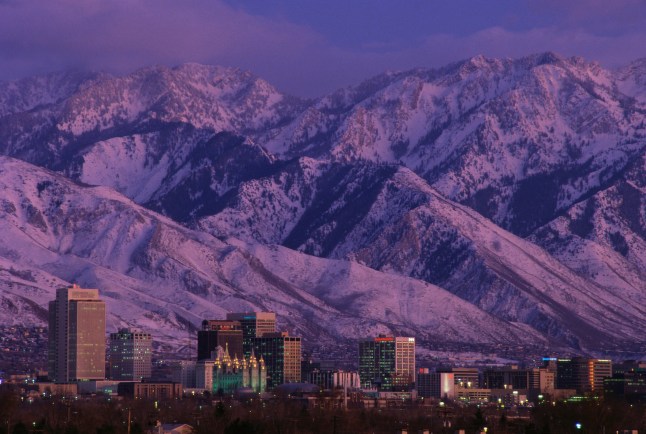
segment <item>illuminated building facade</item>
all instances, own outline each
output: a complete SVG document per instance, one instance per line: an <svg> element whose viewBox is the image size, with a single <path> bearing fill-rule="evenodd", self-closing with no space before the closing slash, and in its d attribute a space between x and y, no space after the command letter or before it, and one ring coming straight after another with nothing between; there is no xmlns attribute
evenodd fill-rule
<svg viewBox="0 0 646 434"><path fill-rule="evenodd" d="M228 349L222 350L220 346L218 354L213 362L207 362L213 364L212 373L212 390L214 394L230 394L241 388L248 388L257 393L264 393L267 389L267 371L263 357L256 358L253 351L249 358L243 358L240 360L236 357L231 358Z"/></svg>
<svg viewBox="0 0 646 434"><path fill-rule="evenodd" d="M416 382L416 387L418 392L418 396L425 398L454 399L455 397L455 385L454 374L451 372L432 372L427 368L420 368L417 373Z"/></svg>
<svg viewBox="0 0 646 434"><path fill-rule="evenodd" d="M207 360L212 358L211 354L218 346L223 348L228 346L230 353L234 356L243 357L243 334L242 327L239 321L225 320L204 320L202 323L202 330L198 331L198 360Z"/></svg>
<svg viewBox="0 0 646 434"><path fill-rule="evenodd" d="M605 359L591 359L580 357L575 357L571 359L558 359L556 364L557 366L556 378L557 388L562 389L574 389L579 393L602 393L604 379L612 376L612 364L611 360Z"/></svg>
<svg viewBox="0 0 646 434"><path fill-rule="evenodd" d="M414 384L415 378L415 339L411 337L388 337L381 335L376 338L359 342L359 374L362 388L375 388L385 391L409 390Z"/></svg>
<svg viewBox="0 0 646 434"><path fill-rule="evenodd" d="M49 302L48 372L51 379L57 383L66 383L79 380L105 380L106 340L105 322L106 314L104 301L99 299L99 291L95 289L82 289L77 284L71 287L58 289L56 293L56 299Z"/></svg>
<svg viewBox="0 0 646 434"><path fill-rule="evenodd" d="M152 336L148 333L126 329L121 329L116 333L111 333L109 350L110 354L110 378L114 380L137 381L151 377L152 361Z"/></svg>
<svg viewBox="0 0 646 434"><path fill-rule="evenodd" d="M252 339L252 353L263 359L267 370L267 388L272 389L279 385L286 383L297 383L301 381L301 338L291 336L286 332L280 332L278 333L264 333L262 337L256 337Z"/></svg>
<svg viewBox="0 0 646 434"><path fill-rule="evenodd" d="M239 322L242 330L243 348L243 353L244 357L250 357L253 347L253 339L261 337L266 333L276 333L276 314L272 312L248 312L246 313L227 313L227 320Z"/></svg>

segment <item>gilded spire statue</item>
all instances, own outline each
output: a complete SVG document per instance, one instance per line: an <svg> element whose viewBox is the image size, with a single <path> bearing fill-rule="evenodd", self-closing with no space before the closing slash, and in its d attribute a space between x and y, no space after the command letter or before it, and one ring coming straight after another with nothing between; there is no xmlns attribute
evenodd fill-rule
<svg viewBox="0 0 646 434"><path fill-rule="evenodd" d="M238 356L234 356L234 358L232 362L234 369L238 369L240 365L240 363L237 357Z"/></svg>
<svg viewBox="0 0 646 434"><path fill-rule="evenodd" d="M228 343L229 342L225 343L225 351L223 359L223 364L227 366L231 366L231 359L229 353L228 347Z"/></svg>

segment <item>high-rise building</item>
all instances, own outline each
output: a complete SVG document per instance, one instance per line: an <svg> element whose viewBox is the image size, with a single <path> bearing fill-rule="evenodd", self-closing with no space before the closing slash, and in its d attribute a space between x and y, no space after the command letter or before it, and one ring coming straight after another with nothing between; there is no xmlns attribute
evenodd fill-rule
<svg viewBox="0 0 646 434"><path fill-rule="evenodd" d="M243 355L243 334L242 327L239 321L227 320L204 320L202 323L202 330L198 331L198 361L203 360L212 359L212 354L218 346L223 348L228 347L229 351L232 356L241 358Z"/></svg>
<svg viewBox="0 0 646 434"><path fill-rule="evenodd" d="M646 363L632 360L624 362L613 366L613 376L604 379L604 399L615 400L625 400L630 403L646 403Z"/></svg>
<svg viewBox="0 0 646 434"><path fill-rule="evenodd" d="M604 378L612 377L612 364L611 360L603 359L591 359L580 357L575 357L571 359L557 359L556 386L560 389L575 389L578 393L603 392L603 384Z"/></svg>
<svg viewBox="0 0 646 434"><path fill-rule="evenodd" d="M450 372L454 374L454 379L455 385L464 388L480 388L480 372L478 368L464 367L452 367L447 369L438 369L437 372Z"/></svg>
<svg viewBox="0 0 646 434"><path fill-rule="evenodd" d="M151 334L139 331L135 331L125 328L110 334L110 378L114 380L137 381L151 377L152 363L152 338Z"/></svg>
<svg viewBox="0 0 646 434"><path fill-rule="evenodd" d="M359 372L362 388L376 388L387 391L394 390L409 390L415 382L415 338L409 337L388 337L381 335L373 339L361 341L359 345Z"/></svg>
<svg viewBox="0 0 646 434"><path fill-rule="evenodd" d="M256 337L252 338L252 354L264 360L265 365L267 372L267 387L271 389L279 385L286 383L301 382L301 338L291 336L286 332L280 332L278 333L264 333L262 337Z"/></svg>
<svg viewBox="0 0 646 434"><path fill-rule="evenodd" d="M246 358L250 357L253 345L252 344L254 338L261 337L266 333L276 333L276 314L272 312L249 312L245 313L227 313L227 320L239 322L242 328L243 344L243 349L244 357Z"/></svg>
<svg viewBox="0 0 646 434"><path fill-rule="evenodd" d="M394 383L393 384L397 390L414 388L416 370L415 357L415 338L411 337L395 337L395 355L396 359Z"/></svg>
<svg viewBox="0 0 646 434"><path fill-rule="evenodd" d="M50 378L57 383L66 383L78 380L100 380L105 379L105 363L106 347L105 324L106 313L104 301L99 299L99 293L97 289L82 289L77 284L71 287L58 289L56 293L56 299L49 302L49 320L48 365Z"/></svg>

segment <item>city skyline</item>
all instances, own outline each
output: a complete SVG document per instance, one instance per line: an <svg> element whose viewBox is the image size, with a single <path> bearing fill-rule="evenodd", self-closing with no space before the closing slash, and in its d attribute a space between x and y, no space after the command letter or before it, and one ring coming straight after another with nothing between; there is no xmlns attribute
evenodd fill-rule
<svg viewBox="0 0 646 434"><path fill-rule="evenodd" d="M228 311L276 310L285 326L315 343L316 351L325 351L361 332L415 335L428 357L450 351L503 357L519 353L536 356L557 346L585 355L636 356L643 353L643 260L642 177L644 113L642 109L641 66L616 73L584 60L545 54L509 60L477 58L438 70L385 75L322 101L303 101L283 95L265 81L236 70L188 65L175 69L153 68L121 78L72 74L29 80L2 89L6 112L0 132L6 155L0 157L3 232L2 293L22 315L1 311L10 324L41 324L43 299L69 280L105 289L111 330L126 325L155 330L167 351L186 344L187 329L203 320L203 311L223 319Z"/></svg>
<svg viewBox="0 0 646 434"><path fill-rule="evenodd" d="M313 432L438 432L466 428L468 432L575 432L646 430L646 101L646 0L457 0L451 1L321 0L0 0L0 327L0 432L89 432L123 434L170 431L166 420L188 423L175 428L202 434L248 431Z"/></svg>

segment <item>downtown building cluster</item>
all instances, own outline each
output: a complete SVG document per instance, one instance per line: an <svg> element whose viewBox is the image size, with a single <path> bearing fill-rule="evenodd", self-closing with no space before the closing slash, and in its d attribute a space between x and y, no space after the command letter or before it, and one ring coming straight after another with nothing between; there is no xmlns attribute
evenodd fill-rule
<svg viewBox="0 0 646 434"><path fill-rule="evenodd" d="M204 320L197 334L197 353L194 360L176 362L171 368L170 374L161 379L152 379L152 337L150 333L122 328L110 334L106 352L106 307L97 289L84 289L75 285L57 290L56 299L49 303L48 377L50 382L41 384L43 388L64 393L89 392L119 393L136 397L167 398L179 397L182 393L209 392L217 395L249 392L261 394L284 385L291 385L302 390L314 385L322 389L346 388L353 391L360 388L385 391L409 391L414 387L415 359L415 338L388 337L384 336L360 342L360 372L344 371L326 362L303 361L301 338L276 329L276 313L268 312L228 313L224 319Z"/></svg>
<svg viewBox="0 0 646 434"><path fill-rule="evenodd" d="M592 395L601 396L604 391L604 382L613 376L612 363L609 359L573 358L543 358L543 367L521 368L516 365L500 367L488 367L481 369L474 367L455 367L437 368L434 372L426 368L420 369L417 374L417 390L420 397L454 400L471 403L496 402L508 405L519 405L544 399L560 400Z"/></svg>
<svg viewBox="0 0 646 434"><path fill-rule="evenodd" d="M358 372L343 370L330 361L303 360L301 338L277 330L275 313L265 312L227 313L226 318L205 320L197 334L197 351L193 360L174 363L165 379L154 379L152 368L152 335L144 331L120 329L110 334L106 352L106 309L97 289L84 289L75 285L57 290L56 299L49 303L48 376L51 382L40 386L59 393L116 393L133 397L161 399L206 392L216 395L264 394L269 391L282 390L306 394L326 390L343 389L346 397L349 391L369 405L382 405L376 402L391 399L453 400L468 403L497 403L503 405L524 405L544 399L555 400L603 394L646 401L646 364L618 364L614 371L611 360L583 358L544 358L542 367L522 368L514 366L488 368L458 367L416 368L415 337L380 336L360 341L358 345Z"/></svg>

